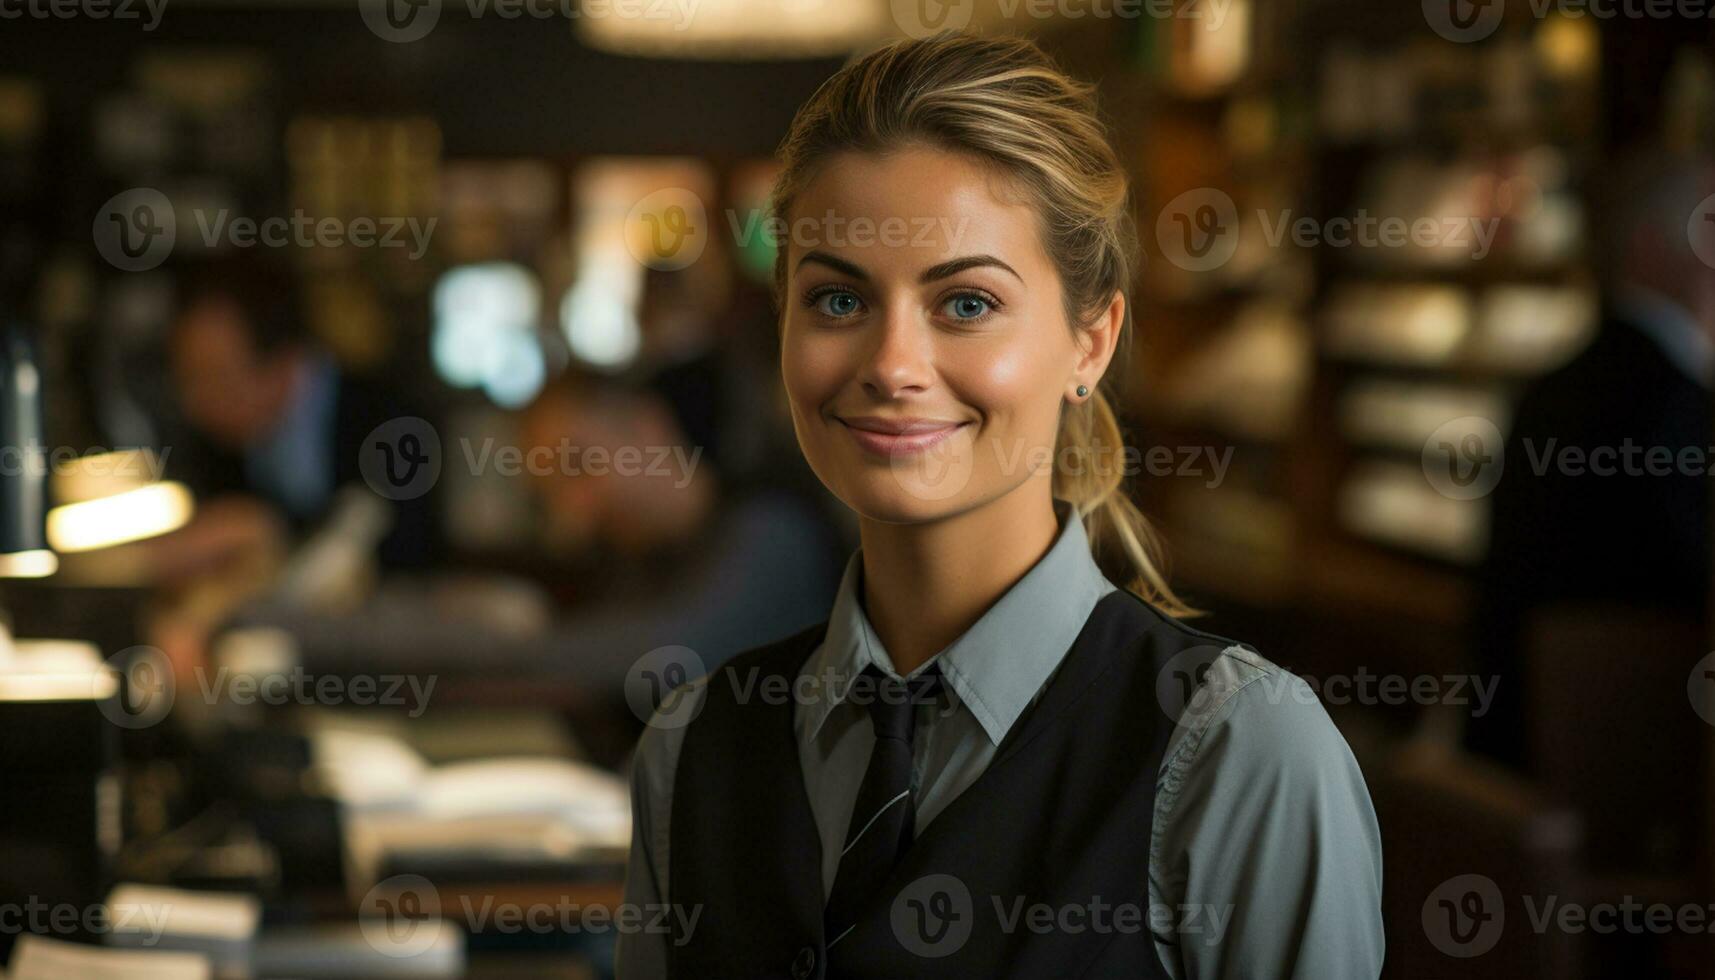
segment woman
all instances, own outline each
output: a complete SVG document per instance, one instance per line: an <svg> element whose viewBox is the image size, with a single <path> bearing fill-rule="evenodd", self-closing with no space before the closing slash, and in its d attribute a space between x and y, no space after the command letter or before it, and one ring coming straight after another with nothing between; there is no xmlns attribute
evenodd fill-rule
<svg viewBox="0 0 1715 980"><path fill-rule="evenodd" d="M819 478L859 516L861 536L825 626L742 656L662 704L637 751L633 779L636 825L626 902L645 909L619 940L621 977L1375 977L1382 959L1379 837L1367 792L1349 750L1305 685L1246 648L1183 626L1185 610L1159 571L1148 526L1122 490L1122 439L1101 387L1129 324L1128 290L1135 249L1125 176L1096 116L1090 89L1065 77L1029 42L948 35L886 47L843 69L800 111L786 140L774 204L784 232L777 265L785 385L800 445Z"/></svg>

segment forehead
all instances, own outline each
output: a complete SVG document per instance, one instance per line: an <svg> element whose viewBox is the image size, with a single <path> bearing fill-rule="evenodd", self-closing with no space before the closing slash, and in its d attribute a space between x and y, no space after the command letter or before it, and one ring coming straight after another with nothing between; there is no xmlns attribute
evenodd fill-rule
<svg viewBox="0 0 1715 980"><path fill-rule="evenodd" d="M824 251L873 269L910 271L962 256L989 253L1013 265L1045 263L1036 211L1012 181L970 156L932 148L909 147L883 153L843 152L829 158L795 201L784 232L790 266L809 251Z"/></svg>

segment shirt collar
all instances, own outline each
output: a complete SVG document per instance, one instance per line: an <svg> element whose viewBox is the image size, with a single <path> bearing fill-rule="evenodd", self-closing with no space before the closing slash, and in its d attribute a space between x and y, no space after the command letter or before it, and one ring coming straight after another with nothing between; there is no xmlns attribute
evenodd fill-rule
<svg viewBox="0 0 1715 980"><path fill-rule="evenodd" d="M1061 530L1049 551L959 638L920 667L912 676L938 665L953 696L970 710L993 743L998 744L1038 693L1083 628L1097 602L1114 589L1093 560L1082 521L1070 504L1055 502ZM804 703L807 738L814 739L849 688L847 681L872 664L888 677L899 677L861 606L862 550L848 561L823 642L805 669L825 681L826 695Z"/></svg>

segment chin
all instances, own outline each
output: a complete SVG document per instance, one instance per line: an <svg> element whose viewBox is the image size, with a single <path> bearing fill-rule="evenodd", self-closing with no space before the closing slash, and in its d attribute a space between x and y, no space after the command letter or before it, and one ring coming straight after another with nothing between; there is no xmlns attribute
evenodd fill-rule
<svg viewBox="0 0 1715 980"><path fill-rule="evenodd" d="M884 524L916 524L929 523L958 514L970 508L971 503L963 498L951 500L926 500L895 487L865 487L855 491L836 494L846 506L862 518Z"/></svg>
<svg viewBox="0 0 1715 980"><path fill-rule="evenodd" d="M926 460L927 465L917 465L908 460L890 464L844 467L823 482L838 499L862 518L884 524L923 524L957 516L977 508L1005 494L1012 487L994 479L994 474L980 471L973 473L969 467L944 468Z"/></svg>

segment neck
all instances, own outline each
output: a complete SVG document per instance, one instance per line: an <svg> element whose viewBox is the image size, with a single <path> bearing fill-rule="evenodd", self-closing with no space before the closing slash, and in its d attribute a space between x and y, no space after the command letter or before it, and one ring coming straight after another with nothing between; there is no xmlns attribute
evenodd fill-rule
<svg viewBox="0 0 1715 980"><path fill-rule="evenodd" d="M1047 478L1034 478L994 501L952 516L925 523L893 524L861 519L864 610L899 674L909 674L960 636L1045 555L1056 538L1058 528Z"/></svg>

